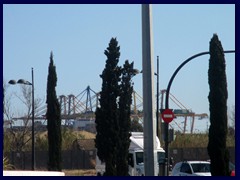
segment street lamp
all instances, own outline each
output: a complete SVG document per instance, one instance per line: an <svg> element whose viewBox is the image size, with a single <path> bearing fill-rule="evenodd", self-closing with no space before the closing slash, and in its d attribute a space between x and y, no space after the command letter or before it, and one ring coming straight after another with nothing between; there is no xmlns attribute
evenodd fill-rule
<svg viewBox="0 0 240 180"><path fill-rule="evenodd" d="M206 55L211 53L209 52L202 52L197 54L196 54L187 59L179 65L179 67L175 70L170 79L168 83L167 89L166 90L165 105L165 109L169 109L169 95L171 86L173 81L175 77L182 67L192 60L200 56ZM168 137L169 123L166 123L165 121L165 146L167 165L167 177L169 173L169 161L168 154L169 156L168 147ZM223 51L223 53L235 53L235 50L226 50L228 51Z"/></svg>
<svg viewBox="0 0 240 180"><path fill-rule="evenodd" d="M18 83L18 84L31 85L32 87L32 170L36 169L35 168L35 150L34 143L35 145L34 138L35 140L34 135L34 78L33 67L32 69L32 83L30 83L30 82L23 79L20 79L16 82L15 80L11 80L7 83L14 85Z"/></svg>

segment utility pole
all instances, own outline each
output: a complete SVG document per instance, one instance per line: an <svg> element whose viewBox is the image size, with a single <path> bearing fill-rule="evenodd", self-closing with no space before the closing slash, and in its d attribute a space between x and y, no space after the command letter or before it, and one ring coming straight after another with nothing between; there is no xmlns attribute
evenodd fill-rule
<svg viewBox="0 0 240 180"><path fill-rule="evenodd" d="M159 120L159 56L157 56L157 90L156 97L157 95L156 99L157 97L156 106L156 127L157 125L156 133L157 131L157 136L159 139L160 141L160 136L159 131L161 126L158 125L160 125Z"/></svg>
<svg viewBox="0 0 240 180"><path fill-rule="evenodd" d="M31 82L32 86L32 169L34 172L35 168L35 139L34 132L35 134L34 125L34 113L35 115L34 109L35 111L34 102L34 72L32 67L31 71L32 77L32 84Z"/></svg>
<svg viewBox="0 0 240 180"><path fill-rule="evenodd" d="M146 176L157 176L158 172L157 162L156 141L156 122L154 110L155 110L153 81L154 77L153 66L153 41L152 24L152 20L151 5L147 4L142 4L142 54L143 88L143 102L144 124L144 167Z"/></svg>

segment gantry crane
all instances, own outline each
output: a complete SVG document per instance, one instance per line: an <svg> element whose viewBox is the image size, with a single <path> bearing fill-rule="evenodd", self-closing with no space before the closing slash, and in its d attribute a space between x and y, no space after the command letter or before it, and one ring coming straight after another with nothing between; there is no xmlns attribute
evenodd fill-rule
<svg viewBox="0 0 240 180"><path fill-rule="evenodd" d="M169 98L181 109L174 109L173 111L176 118L179 117L183 117L185 118L184 122L184 126L182 129L176 121L173 121L182 131L185 135L186 132L186 129L188 117L192 118L191 125L190 133L193 133L195 118L196 117L200 118L201 119L206 118L208 117L207 113L195 114L197 113L193 112L187 108L174 96L170 93L170 94ZM163 105L164 95L166 92L166 90L161 90L161 109L163 109ZM160 117L161 119L161 116Z"/></svg>
<svg viewBox="0 0 240 180"><path fill-rule="evenodd" d="M66 120L71 119L83 119L81 118L90 119L95 119L95 110L98 105L98 99L99 93L94 92L89 86L77 96L71 94L67 96L63 95L59 96L59 100L61 107L61 117ZM187 123L188 117L192 118L190 132L193 133L195 118L196 117L201 119L209 116L205 113L197 114L193 112L187 108L174 96L170 92L169 96L170 100L180 108L173 110L175 117L184 117L184 124L183 129L176 120L171 122L176 124L180 130L184 133L186 132ZM132 110L131 117L134 119L138 119L140 123L143 123L143 99L134 89L133 94L133 103L131 108ZM46 105L42 106L44 107L39 107L36 111L35 119L42 120L46 119L45 115L46 113ZM161 90L159 94L160 98L160 109L163 109L164 95L167 90ZM161 129L162 122L161 117L161 112L159 112L159 120L161 123L158 123ZM22 117L20 118L13 118L16 119L23 119L27 117ZM91 96L90 92L93 92L93 95ZM172 126L170 122L170 128Z"/></svg>

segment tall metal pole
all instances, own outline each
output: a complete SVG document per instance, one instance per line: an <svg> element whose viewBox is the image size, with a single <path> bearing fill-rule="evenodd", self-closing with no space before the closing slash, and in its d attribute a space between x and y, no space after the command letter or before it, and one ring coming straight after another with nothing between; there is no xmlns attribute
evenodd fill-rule
<svg viewBox="0 0 240 180"><path fill-rule="evenodd" d="M35 144L34 129L34 112L35 114L34 110L35 106L34 108L34 76L33 67L32 70L32 169L34 172L35 168Z"/></svg>
<svg viewBox="0 0 240 180"><path fill-rule="evenodd" d="M168 134L169 128L169 123L164 122L164 126L165 138L165 155L166 163L165 161L166 165L165 168L166 172L165 173L167 177L169 174L169 156L168 158L169 154L169 150L168 143L169 145L168 140L169 142L168 138L169 140L168 136L169 132ZM168 109L167 107L166 109Z"/></svg>
<svg viewBox="0 0 240 180"><path fill-rule="evenodd" d="M157 56L157 94L156 92L157 97L156 110L156 122L157 126L156 124L157 128L156 130L157 132L157 136L159 139L160 141L159 132L159 128L160 130L159 125L159 56Z"/></svg>
<svg viewBox="0 0 240 180"><path fill-rule="evenodd" d="M144 167L146 176L156 176L158 169L156 165L157 163L156 140L156 122L154 110L155 110L153 81L154 77L153 66L153 46L152 25L152 21L151 6L148 4L143 4L142 7L142 56L143 84L143 102L144 124Z"/></svg>

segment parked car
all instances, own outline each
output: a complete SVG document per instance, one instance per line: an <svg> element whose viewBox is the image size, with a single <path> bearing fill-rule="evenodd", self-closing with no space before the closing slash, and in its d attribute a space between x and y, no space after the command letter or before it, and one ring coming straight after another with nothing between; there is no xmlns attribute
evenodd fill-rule
<svg viewBox="0 0 240 180"><path fill-rule="evenodd" d="M211 176L210 167L210 162L206 161L183 161L175 164L172 171L171 176Z"/></svg>

